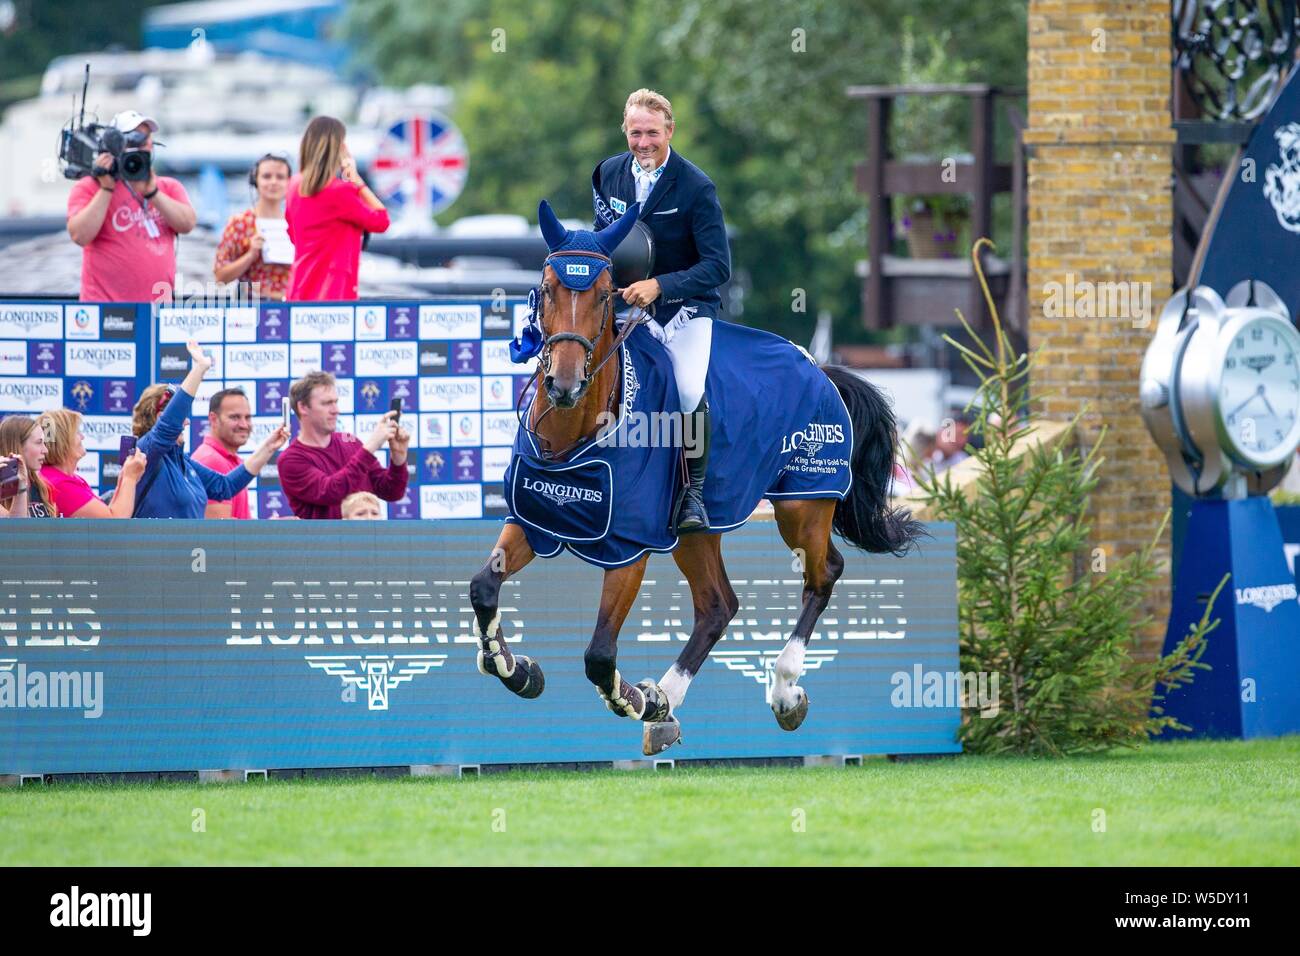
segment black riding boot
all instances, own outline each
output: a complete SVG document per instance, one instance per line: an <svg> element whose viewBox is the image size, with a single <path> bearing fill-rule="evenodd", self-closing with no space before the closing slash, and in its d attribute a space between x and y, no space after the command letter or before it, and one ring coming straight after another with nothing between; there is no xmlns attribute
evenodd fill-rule
<svg viewBox="0 0 1300 956"><path fill-rule="evenodd" d="M695 411L691 413L692 433L695 440L692 450L697 453L693 456L688 453L687 462L689 482L677 515L676 530L679 534L708 530L709 520L704 504L703 489L708 462L711 429L707 399L702 399Z"/></svg>

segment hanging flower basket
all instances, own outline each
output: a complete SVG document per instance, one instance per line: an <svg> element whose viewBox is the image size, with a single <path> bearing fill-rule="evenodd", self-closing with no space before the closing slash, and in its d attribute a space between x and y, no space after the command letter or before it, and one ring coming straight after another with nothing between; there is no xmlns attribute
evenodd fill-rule
<svg viewBox="0 0 1300 956"><path fill-rule="evenodd" d="M957 258L959 250L958 245L962 222L950 214L941 220L928 210L910 212L903 220L909 253L912 258L927 259L940 259Z"/></svg>

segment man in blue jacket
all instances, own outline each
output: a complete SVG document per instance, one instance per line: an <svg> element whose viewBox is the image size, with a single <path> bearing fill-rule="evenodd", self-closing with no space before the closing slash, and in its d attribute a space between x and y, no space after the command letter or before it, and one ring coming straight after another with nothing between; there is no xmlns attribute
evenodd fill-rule
<svg viewBox="0 0 1300 956"><path fill-rule="evenodd" d="M688 448L687 460L690 482L676 519L678 533L707 530L709 523L703 500L703 484L707 468L710 430L705 385L711 349L712 323L722 303L718 289L730 278L729 250L723 216L712 181L706 174L669 147L675 128L670 101L650 89L639 89L626 102L622 127L630 149L600 163L593 174L593 197L596 229L605 228L635 203L641 203L639 219L649 227L655 238L654 274L623 289L623 298L629 305L645 308L654 303L657 308L650 330L665 344L673 365L682 411L691 414L691 427L683 433L694 438L694 447Z"/></svg>

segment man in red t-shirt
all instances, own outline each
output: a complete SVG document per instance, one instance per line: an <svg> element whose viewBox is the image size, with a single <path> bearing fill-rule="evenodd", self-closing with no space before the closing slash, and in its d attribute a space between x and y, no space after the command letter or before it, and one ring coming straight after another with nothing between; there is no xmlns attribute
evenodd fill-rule
<svg viewBox="0 0 1300 956"><path fill-rule="evenodd" d="M295 515L302 519L340 519L342 499L353 493L367 491L388 502L403 498L408 481L407 458L410 434L397 424L395 412L386 413L364 442L351 434L337 432L338 398L333 376L328 372L310 372L291 386L290 400L300 425L299 436L279 455L278 466L280 484ZM384 444L388 444L390 463L385 469L374 455Z"/></svg>
<svg viewBox="0 0 1300 956"><path fill-rule="evenodd" d="M238 388L222 390L213 395L209 404L209 431L200 446L190 455L193 460L221 474L227 474L243 462L237 451L249 440L252 428L252 416L250 404L244 392ZM224 501L209 499L203 517L219 519L247 519L251 518L248 491L246 487L232 499Z"/></svg>
<svg viewBox="0 0 1300 956"><path fill-rule="evenodd" d="M113 157L102 153L96 158L95 169L104 173L79 179L69 196L67 229L73 241L83 248L80 297L81 301L124 302L170 301L176 273L175 235L189 233L195 226L196 214L182 185L173 178L156 176L151 163L149 178L142 182L130 182L107 174ZM147 137L139 148L152 153L152 134L159 129L157 122L131 109L115 116L112 125L123 134L140 133Z"/></svg>

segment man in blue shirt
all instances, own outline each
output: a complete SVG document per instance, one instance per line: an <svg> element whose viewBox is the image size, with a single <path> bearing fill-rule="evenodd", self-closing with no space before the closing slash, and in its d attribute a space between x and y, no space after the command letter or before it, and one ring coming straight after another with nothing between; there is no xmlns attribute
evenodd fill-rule
<svg viewBox="0 0 1300 956"><path fill-rule="evenodd" d="M648 328L664 344L672 360L682 411L690 414L689 427L682 432L695 440L686 450L690 482L675 521L678 533L708 530L709 520L703 503L703 484L707 469L710 431L705 386L712 340L712 323L722 304L718 290L730 277L729 249L722 211L711 179L669 146L675 129L670 101L652 90L640 89L630 95L624 109L623 128L630 149L602 162L593 173L593 198L596 229L605 228L635 203L641 203L639 220L651 229L655 239L654 269L651 278L628 285L621 294L628 305L645 308L655 303L657 311Z"/></svg>

